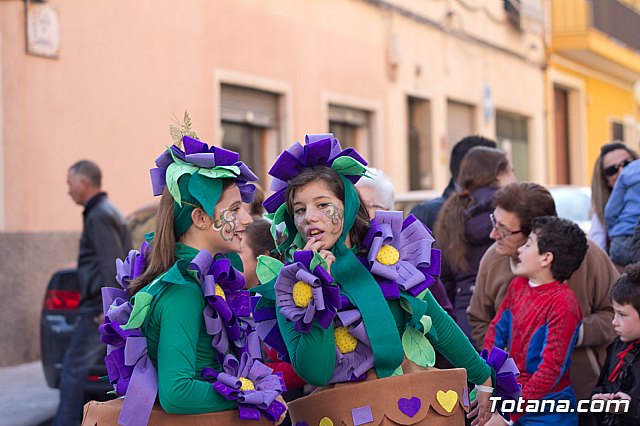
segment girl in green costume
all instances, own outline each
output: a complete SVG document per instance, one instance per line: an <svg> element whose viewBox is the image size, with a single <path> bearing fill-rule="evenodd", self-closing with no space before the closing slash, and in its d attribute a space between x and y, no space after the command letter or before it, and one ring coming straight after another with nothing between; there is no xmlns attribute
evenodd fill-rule
<svg viewBox="0 0 640 426"><path fill-rule="evenodd" d="M477 353L463 333L438 304L428 290L429 280L439 273L439 252L431 247L432 237L420 223L411 217L403 222L401 212L380 212L372 227L365 208L352 184L367 173L364 160L352 150L342 150L333 135L308 135L305 147L297 143L282 154L270 171L275 180L272 189L276 192L263 203L274 221L274 227L284 222L287 240L279 248L290 255L290 264L274 266L274 262L266 258L259 260L258 276L263 284L254 290L263 296L253 309L256 321L264 320L261 335L267 343L285 352L299 376L316 386L401 375L416 370L415 366L428 367L433 365L433 346L455 366L466 369L469 382L476 384L478 406L471 414L481 413L474 422L482 426L489 418L489 397L493 391L494 371ZM293 420L317 419L316 413L295 413L296 401L290 405ZM364 421L375 409L368 405L357 409L368 410L368 414L353 414L353 422ZM415 416L420 406L406 407L398 400L401 411L409 417ZM267 312L270 302L276 305L271 330Z"/></svg>
<svg viewBox="0 0 640 426"><path fill-rule="evenodd" d="M226 425L260 420L262 415L278 424L284 419L286 405L279 395L282 391L279 378L256 359L260 354L257 336L243 316L249 317L249 293L243 290L245 278L230 265L241 267L237 253L243 247L246 229L253 221L244 204L251 202L254 188L250 183L258 178L240 161L237 153L208 145L188 136L183 136L184 151L173 144L159 157L151 174L155 195L162 195L156 219L156 229L149 245L145 243L140 253L133 251L127 260L118 264L118 280L132 296L130 303L122 289L102 294L105 301L105 325L101 330L103 341L109 345L109 354L105 360L117 394L125 396L118 422L124 425L142 425L154 420L151 408L157 394L160 405L168 414L198 414L237 409L234 414L221 420Z"/></svg>

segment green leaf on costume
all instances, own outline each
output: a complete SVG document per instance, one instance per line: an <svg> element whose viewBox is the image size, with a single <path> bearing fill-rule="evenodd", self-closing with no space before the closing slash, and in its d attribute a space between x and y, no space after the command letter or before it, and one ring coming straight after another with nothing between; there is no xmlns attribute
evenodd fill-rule
<svg viewBox="0 0 640 426"><path fill-rule="evenodd" d="M418 325L423 315L425 315L427 308L427 303L423 300L412 296L408 293L403 291L401 295L400 303L402 308L412 316L408 322L410 326L415 327Z"/></svg>
<svg viewBox="0 0 640 426"><path fill-rule="evenodd" d="M392 374L391 376L400 376L404 374L403 372L402 365L400 365Z"/></svg>
<svg viewBox="0 0 640 426"><path fill-rule="evenodd" d="M316 266L321 265L326 271L327 267L327 263L317 251L314 251L314 254L312 259L310 263L310 270L312 273Z"/></svg>
<svg viewBox="0 0 640 426"><path fill-rule="evenodd" d="M224 253L224 257L228 259L231 263L232 266L237 270L244 273L244 266L242 262L242 260L239 254L235 252L230 252L225 254Z"/></svg>
<svg viewBox="0 0 640 426"><path fill-rule="evenodd" d="M235 178L240 175L240 170L238 166L218 166L211 168L199 168L198 173L202 175L213 179L226 178Z"/></svg>
<svg viewBox="0 0 640 426"><path fill-rule="evenodd" d="M271 222L270 232L274 241L278 241L277 234L277 226L285 221L286 209L286 203L284 203L273 213L265 215ZM277 249L277 243L276 246Z"/></svg>
<svg viewBox="0 0 640 426"><path fill-rule="evenodd" d="M133 309L131 313L128 321L125 325L121 327L124 330L139 328L143 324L146 317L149 311L151 302L153 300L153 296L148 293L140 291L134 296L133 301L134 299Z"/></svg>
<svg viewBox="0 0 640 426"><path fill-rule="evenodd" d="M407 299L403 298L400 299L400 304L402 308L403 309L407 312L411 314L412 312L412 307L410 303Z"/></svg>
<svg viewBox="0 0 640 426"><path fill-rule="evenodd" d="M425 315L421 318L420 323L423 328L423 333L426 334L431 330L432 324L432 320L430 316Z"/></svg>
<svg viewBox="0 0 640 426"><path fill-rule="evenodd" d="M213 216L216 204L220 198L222 191L222 181L219 179L214 179L204 175L203 173L194 173L191 177L188 183L188 190L193 197L198 201L205 211L210 217Z"/></svg>
<svg viewBox="0 0 640 426"><path fill-rule="evenodd" d="M262 296L257 304L257 308L264 307L264 306L275 307L275 291L274 287L275 281L275 277L274 279L264 284L259 285L249 290L253 293L256 293Z"/></svg>
<svg viewBox="0 0 640 426"><path fill-rule="evenodd" d="M418 365L424 367L432 367L435 363L435 352L433 347L424 334L411 327L407 327L402 336L402 344L406 357Z"/></svg>
<svg viewBox="0 0 640 426"><path fill-rule="evenodd" d="M193 269L188 269L185 271L187 275L191 277L194 281L199 282L200 282L198 275L198 271Z"/></svg>
<svg viewBox="0 0 640 426"><path fill-rule="evenodd" d="M367 167L358 161L351 157L345 156L341 156L334 160L331 166L331 168L341 175L346 175L371 176L370 172L368 171Z"/></svg>
<svg viewBox="0 0 640 426"><path fill-rule="evenodd" d="M280 271L284 265L278 260L268 256L260 255L257 259L256 274L261 284L265 284L273 280L279 275Z"/></svg>
<svg viewBox="0 0 640 426"><path fill-rule="evenodd" d="M417 297L419 299L424 300L425 295L426 297L427 292L429 292L429 290L428 288L426 289L420 293L419 294Z"/></svg>
<svg viewBox="0 0 640 426"><path fill-rule="evenodd" d="M181 204L181 196L179 188L178 183L179 178L185 174L191 174L198 169L185 163L181 164L174 162L169 165L167 169L166 175L166 179L167 187L174 199L178 204Z"/></svg>

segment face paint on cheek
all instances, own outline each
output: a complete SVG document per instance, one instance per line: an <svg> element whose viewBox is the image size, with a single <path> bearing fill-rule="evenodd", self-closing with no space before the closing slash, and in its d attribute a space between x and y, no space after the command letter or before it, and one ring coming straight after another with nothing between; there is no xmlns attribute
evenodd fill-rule
<svg viewBox="0 0 640 426"><path fill-rule="evenodd" d="M297 228L301 228L305 221L305 214L300 213L298 214L294 214L294 223Z"/></svg>
<svg viewBox="0 0 640 426"><path fill-rule="evenodd" d="M332 225L336 225L329 232L334 235L342 233L342 227L344 216L344 212L337 204L329 203L326 208L322 212L323 216L324 216L330 221Z"/></svg>
<svg viewBox="0 0 640 426"><path fill-rule="evenodd" d="M212 229L219 232L221 236L224 241L232 241L234 236L235 231L238 226L237 217L234 211L230 211L227 207L220 212L220 213L217 219L214 219L212 226Z"/></svg>

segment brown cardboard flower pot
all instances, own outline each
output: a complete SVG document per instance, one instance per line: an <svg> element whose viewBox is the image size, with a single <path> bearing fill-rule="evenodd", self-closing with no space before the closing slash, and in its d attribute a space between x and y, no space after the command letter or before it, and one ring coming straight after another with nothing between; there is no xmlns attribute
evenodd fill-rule
<svg viewBox="0 0 640 426"><path fill-rule="evenodd" d="M422 425L439 426L464 425L464 417L468 409L468 400L462 396L467 392L466 371L462 369L451 369L447 370L429 369L397 376L352 383L340 384L322 389L307 396L289 403L289 410L293 424L300 424L329 426L356 425Z"/></svg>
<svg viewBox="0 0 640 426"><path fill-rule="evenodd" d="M248 420L240 420L237 410L230 410L212 413L185 415L174 415L166 413L157 402L153 407L148 424L155 426L174 426L178 425L199 426L261 426L272 425L274 424L262 416L260 421ZM84 413L82 426L117 426L123 399L121 398L105 402L90 401L84 407Z"/></svg>

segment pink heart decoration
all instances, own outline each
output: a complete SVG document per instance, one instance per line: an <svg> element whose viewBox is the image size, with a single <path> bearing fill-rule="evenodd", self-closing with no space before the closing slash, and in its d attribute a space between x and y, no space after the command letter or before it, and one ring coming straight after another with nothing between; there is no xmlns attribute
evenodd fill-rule
<svg viewBox="0 0 640 426"><path fill-rule="evenodd" d="M411 397L410 399L404 398L400 398L398 401L398 407L400 411L409 417L414 417L421 407L421 402L420 398L416 397Z"/></svg>

